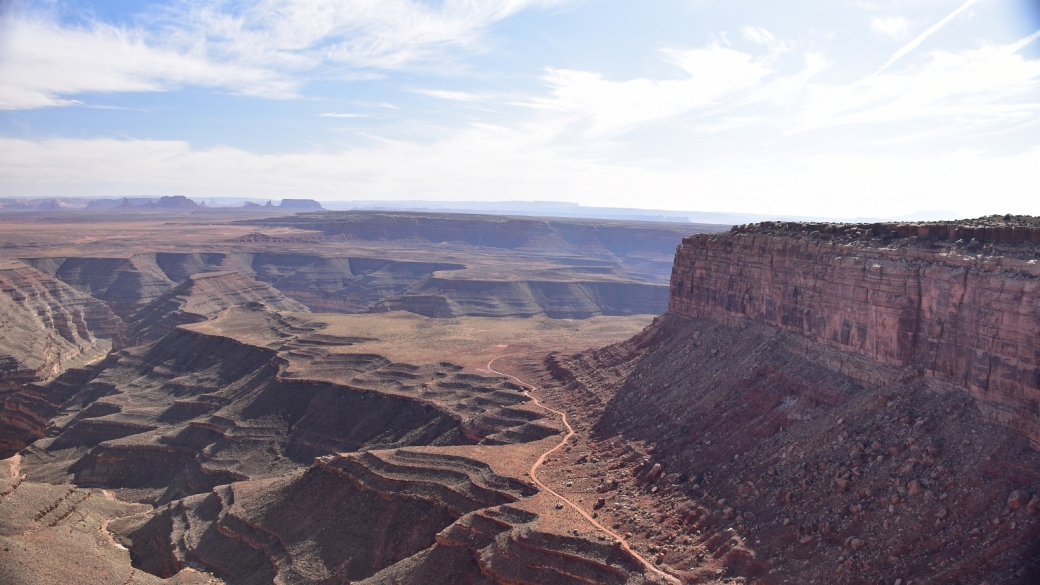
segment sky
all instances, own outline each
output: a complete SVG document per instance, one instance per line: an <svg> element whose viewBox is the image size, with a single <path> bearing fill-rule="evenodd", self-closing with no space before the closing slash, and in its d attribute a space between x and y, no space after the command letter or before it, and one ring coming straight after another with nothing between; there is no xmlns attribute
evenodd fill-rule
<svg viewBox="0 0 1040 585"><path fill-rule="evenodd" d="M929 209L967 216L1040 213L1040 0L651 0L222 0L73 2L0 0L0 197L166 195L197 197L313 198L318 200L565 201L594 206L844 217L892 217Z"/></svg>

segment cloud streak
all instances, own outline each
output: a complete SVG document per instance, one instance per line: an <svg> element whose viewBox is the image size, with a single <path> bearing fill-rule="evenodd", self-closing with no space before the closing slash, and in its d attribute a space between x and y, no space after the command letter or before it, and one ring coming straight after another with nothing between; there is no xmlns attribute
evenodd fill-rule
<svg viewBox="0 0 1040 585"><path fill-rule="evenodd" d="M951 21L968 8L977 2L977 0L968 0L946 17L928 29L920 35L905 45L893 54L890 58L876 73L881 73L898 60L915 49L921 44L930 36L945 26Z"/></svg>

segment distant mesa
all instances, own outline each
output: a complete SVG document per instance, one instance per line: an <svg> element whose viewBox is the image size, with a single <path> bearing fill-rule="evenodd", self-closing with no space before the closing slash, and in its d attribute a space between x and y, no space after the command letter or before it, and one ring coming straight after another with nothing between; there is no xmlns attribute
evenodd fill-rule
<svg viewBox="0 0 1040 585"><path fill-rule="evenodd" d="M162 196L155 205L155 207L165 209L200 209L199 205L193 201L182 195L177 195L175 196Z"/></svg>
<svg viewBox="0 0 1040 585"><path fill-rule="evenodd" d="M283 199L278 207L282 209L287 209L303 211L319 211L324 209L318 201L311 199Z"/></svg>
<svg viewBox="0 0 1040 585"><path fill-rule="evenodd" d="M325 210L318 201L311 199L282 199L279 205L274 205L272 201L268 200L266 204L263 205L250 201L245 202L241 207L247 209L278 209L300 211L320 211Z"/></svg>

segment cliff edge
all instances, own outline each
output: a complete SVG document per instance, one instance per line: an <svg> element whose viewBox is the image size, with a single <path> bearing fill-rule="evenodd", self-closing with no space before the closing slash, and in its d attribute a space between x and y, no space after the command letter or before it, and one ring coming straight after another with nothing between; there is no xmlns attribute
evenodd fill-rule
<svg viewBox="0 0 1040 585"><path fill-rule="evenodd" d="M768 222L734 228L728 233L686 237L678 248L671 283L669 312L694 317L708 317L731 324L746 318L801 333L812 339L889 364L908 367L919 372L969 389L988 417L1027 436L1035 448L1040 448L1040 233L1040 218L996 216L968 221L921 224L837 224Z"/></svg>

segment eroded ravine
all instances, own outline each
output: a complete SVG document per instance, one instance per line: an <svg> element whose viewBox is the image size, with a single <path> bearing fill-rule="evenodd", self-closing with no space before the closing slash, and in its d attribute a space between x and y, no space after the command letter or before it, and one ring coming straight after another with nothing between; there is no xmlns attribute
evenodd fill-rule
<svg viewBox="0 0 1040 585"><path fill-rule="evenodd" d="M537 476L537 471L548 456L565 446L576 433L568 421L565 412L548 407L538 400L532 393L537 387L522 380L516 376L496 370L491 366L495 361L501 358L524 354L512 353L497 356L489 361L486 368L489 372L508 377L515 380L525 388L524 393L531 399L534 404L548 412L558 416L568 432L559 443L541 454L534 463L529 472L532 481L540 488L551 494L578 513L591 524L614 539L622 549L638 561L652 573L676 585L682 585L680 580L656 567L648 560L633 550L622 536L604 526L579 506L544 483Z"/></svg>

